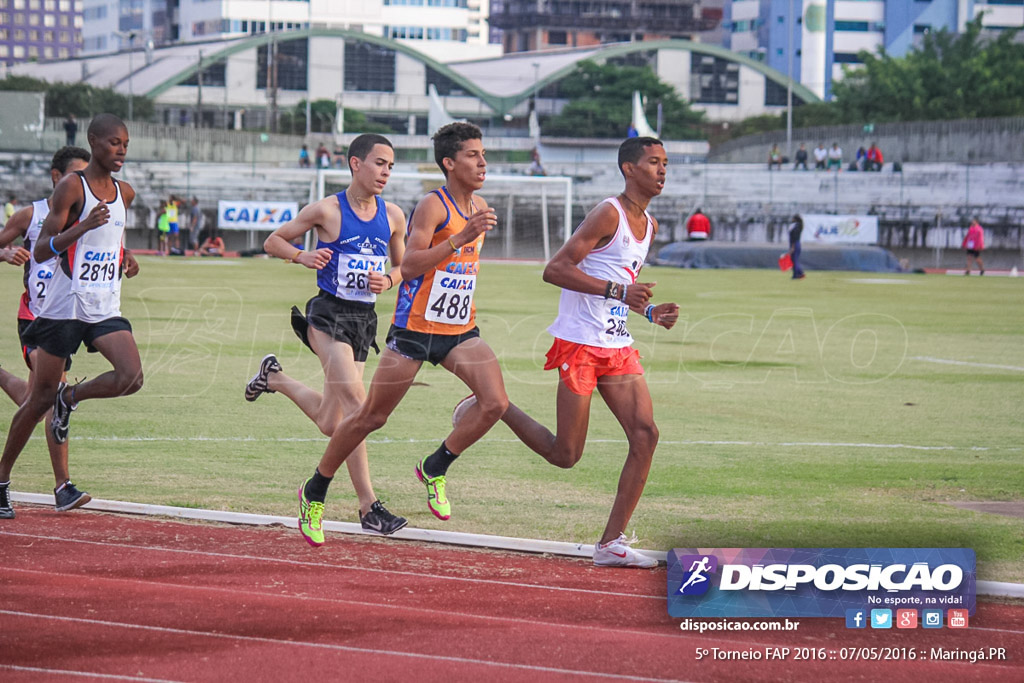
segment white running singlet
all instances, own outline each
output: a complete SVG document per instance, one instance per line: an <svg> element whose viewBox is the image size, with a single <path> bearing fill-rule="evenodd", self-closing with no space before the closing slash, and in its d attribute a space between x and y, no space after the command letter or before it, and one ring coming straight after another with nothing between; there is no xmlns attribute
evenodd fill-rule
<svg viewBox="0 0 1024 683"><path fill-rule="evenodd" d="M625 323L630 309L621 301L564 289L560 296L558 317L547 330L553 336L570 342L605 348L622 348L630 346L633 341ZM647 221L645 237L639 242L634 236L618 199L613 197L603 200L615 207L619 215L619 222L615 233L607 244L587 255L578 265L582 271L603 281L631 284L636 282L649 250L653 232L653 223L649 214L644 211Z"/></svg>
<svg viewBox="0 0 1024 683"><path fill-rule="evenodd" d="M60 320L78 320L92 323L120 316L121 267L123 256L123 240L126 218L126 210L119 182L115 180L116 197L108 204L109 218L106 224L85 233L61 255L41 310L39 317ZM84 202L78 222L85 220L91 211L100 201L92 192L83 174L78 172L83 184Z"/></svg>
<svg viewBox="0 0 1024 683"><path fill-rule="evenodd" d="M37 262L33 255L27 265L26 290L28 297L28 309L34 317L38 317L50 283L57 265L57 258L53 257L42 263ZM43 199L33 202L33 211L30 224L25 234L25 241L31 251L34 247L38 238L43 222L49 214L49 205L48 200Z"/></svg>

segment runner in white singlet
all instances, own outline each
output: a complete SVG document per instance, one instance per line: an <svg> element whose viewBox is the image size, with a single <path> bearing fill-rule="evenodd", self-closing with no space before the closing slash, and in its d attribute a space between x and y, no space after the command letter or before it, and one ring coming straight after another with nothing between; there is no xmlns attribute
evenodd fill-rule
<svg viewBox="0 0 1024 683"><path fill-rule="evenodd" d="M51 431L58 444L66 441L70 414L81 400L126 396L139 390L142 385L141 363L129 322L120 316L120 274L132 277L139 269L134 260L125 258L122 244L128 207L134 198L134 189L110 176L122 168L128 145L128 132L122 120L108 113L94 117L87 131L92 157L84 170L62 179L55 188L50 209L31 252L38 263L58 256L58 264L37 318L24 331L24 343L37 347L33 356L33 379L28 396L13 417L0 461L0 475L8 474L28 440L36 423L53 407ZM114 369L70 388L61 381L66 363L83 342L90 351L99 351L112 365ZM67 480L56 492L58 500L73 486ZM7 500L5 481L0 480L0 503Z"/></svg>
<svg viewBox="0 0 1024 683"><path fill-rule="evenodd" d="M15 214L0 233L0 247L6 247L19 237L23 239L23 247L17 247L26 259L25 264L25 290L21 297L18 313L19 339L31 322L38 316L57 265L56 257L40 262L31 256L30 250L37 241L43 223L50 211L49 199L41 199ZM46 430L47 444L57 487L56 508L61 511L74 509L88 502L91 497L69 484L68 448L66 443L58 444L51 432ZM81 148L68 146L57 151L51 160L50 173L54 187L65 176L85 169L90 159L89 152ZM22 353L30 372L29 379L25 381L0 367L0 386L19 407L27 397L32 379L33 360L36 355L36 347L22 343ZM8 463L0 461L0 482L8 481L10 474ZM10 501L0 500L0 517L4 517ZM98 217L86 218L98 225Z"/></svg>
<svg viewBox="0 0 1024 683"><path fill-rule="evenodd" d="M649 304L654 283L636 282L658 225L646 210L650 200L660 194L665 182L667 159L662 143L655 138L629 138L619 148L618 163L626 184L622 193L599 204L545 267L544 280L562 288L558 317L548 330L556 338L547 355L546 369L558 369L560 377L557 398L557 435L510 403L502 419L525 444L555 466L571 468L581 459L588 430L592 392L596 387L627 435L629 449L607 525L594 551L595 566L654 567L658 561L634 551L624 533L645 485L658 437L651 397L625 321L630 310L669 330L679 318L676 303ZM455 420L472 398L456 407Z"/></svg>

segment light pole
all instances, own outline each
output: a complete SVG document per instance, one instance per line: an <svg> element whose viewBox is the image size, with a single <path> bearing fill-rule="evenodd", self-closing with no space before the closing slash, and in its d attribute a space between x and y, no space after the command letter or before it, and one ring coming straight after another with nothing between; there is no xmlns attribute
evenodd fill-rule
<svg viewBox="0 0 1024 683"><path fill-rule="evenodd" d="M133 42L136 35L135 31L124 32L115 30L114 34L123 39L127 36L129 47L128 51L129 55L128 60L129 65L128 82L129 95L128 98L128 121L132 120L133 116L133 51Z"/></svg>
<svg viewBox="0 0 1024 683"><path fill-rule="evenodd" d="M792 158L792 94L794 57L793 50L793 26L794 0L789 0L789 9L787 25L788 42L787 91L787 140L786 144L787 156Z"/></svg>

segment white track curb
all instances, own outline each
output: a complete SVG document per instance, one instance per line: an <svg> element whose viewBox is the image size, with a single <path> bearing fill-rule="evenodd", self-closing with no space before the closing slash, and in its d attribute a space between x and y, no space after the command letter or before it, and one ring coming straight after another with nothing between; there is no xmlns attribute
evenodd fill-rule
<svg viewBox="0 0 1024 683"><path fill-rule="evenodd" d="M592 558L594 545L498 536L411 528L406 527L391 536L398 539L534 553L544 553L561 556ZM177 507L97 499L93 499L82 509L154 516L159 516L246 525L278 525L297 529L297 518ZM976 584L976 594L1000 597L1024 598L1024 584L978 580ZM359 524L327 521L322 524L327 531L370 536L380 538L380 535L364 531ZM54 503L52 495L10 491L12 501L50 506ZM667 553L662 551L638 550L636 551L664 563L667 559Z"/></svg>

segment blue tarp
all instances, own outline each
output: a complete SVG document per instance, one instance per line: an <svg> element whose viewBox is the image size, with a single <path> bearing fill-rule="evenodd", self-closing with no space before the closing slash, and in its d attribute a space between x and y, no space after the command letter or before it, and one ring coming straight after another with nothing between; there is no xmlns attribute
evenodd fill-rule
<svg viewBox="0 0 1024 683"><path fill-rule="evenodd" d="M663 246L652 260L652 264L690 268L778 268L779 256L788 250L788 245L768 243L722 243L712 241L708 242L677 242ZM804 243L800 262L805 270L830 270L880 272L901 272L899 261L892 253L882 247L862 245L821 245Z"/></svg>

